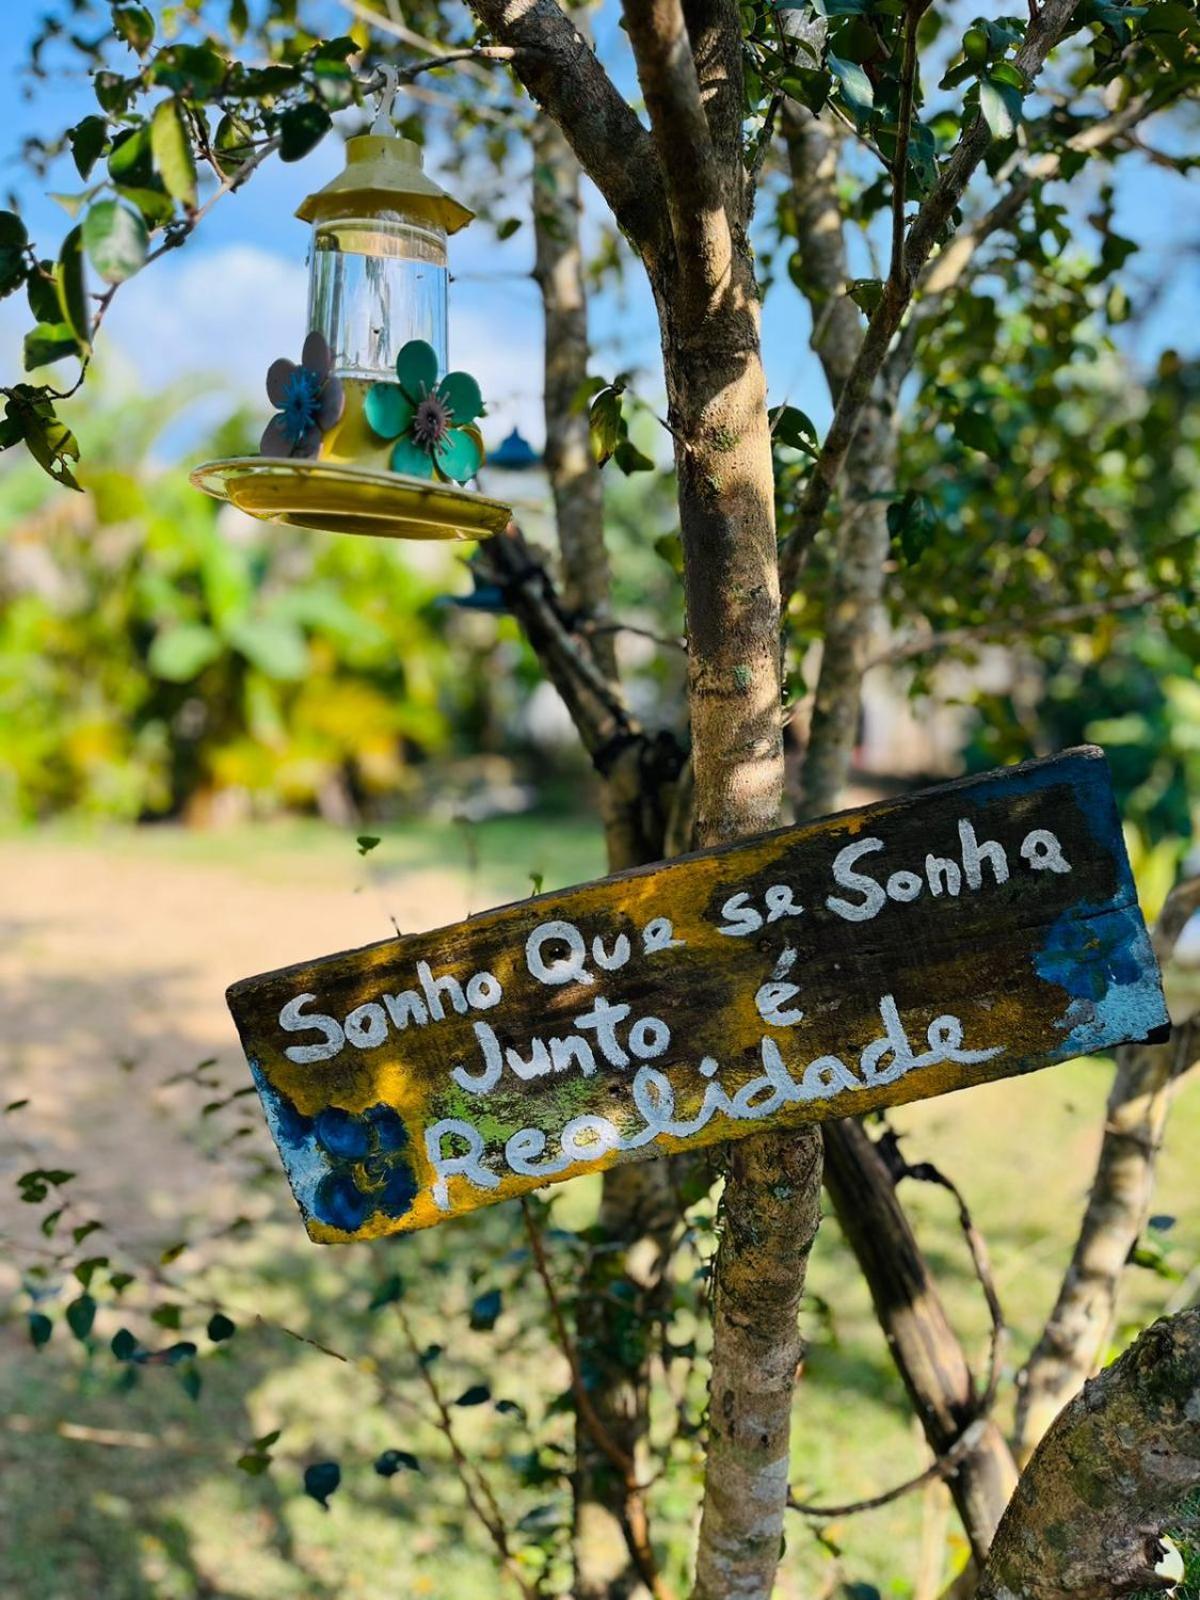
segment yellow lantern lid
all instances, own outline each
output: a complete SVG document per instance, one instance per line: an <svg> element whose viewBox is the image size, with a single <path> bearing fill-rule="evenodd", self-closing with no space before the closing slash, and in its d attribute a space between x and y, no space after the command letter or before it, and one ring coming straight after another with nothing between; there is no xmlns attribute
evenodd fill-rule
<svg viewBox="0 0 1200 1600"><path fill-rule="evenodd" d="M369 133L347 140L345 169L326 186L305 199L295 214L305 222L398 211L434 222L453 235L473 219L474 214L439 187L423 170L421 147L413 141L394 136Z"/></svg>

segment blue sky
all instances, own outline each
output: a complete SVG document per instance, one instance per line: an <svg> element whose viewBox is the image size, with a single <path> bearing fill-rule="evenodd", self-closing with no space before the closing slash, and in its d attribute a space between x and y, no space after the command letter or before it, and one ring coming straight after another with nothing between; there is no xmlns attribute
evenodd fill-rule
<svg viewBox="0 0 1200 1600"><path fill-rule="evenodd" d="M305 194L324 183L340 167L340 140L331 136L299 165L267 164L241 192L223 199L184 249L155 264L118 293L104 334L107 360L140 386L157 387L183 374L213 373L228 391L262 402L261 377L275 356L296 353L304 333L306 228L291 215ZM528 276L532 246L528 227L500 245L489 228L477 225L452 242L451 360L476 372L489 399L489 441L493 443L514 423L540 442L541 317L536 288ZM1186 252L1200 234L1193 197L1183 179L1139 159L1128 164L1117 188L1118 227L1143 243L1135 274L1166 279L1166 290L1130 352L1136 360L1151 361L1166 344L1191 352L1200 349L1200 257ZM78 190L81 186L71 163L63 162L45 187L18 162L19 143L27 134L53 135L95 107L86 80L57 73L27 102L19 92L21 62L43 0L6 0L0 43L0 72L10 89L0 121L0 191L16 191L32 232L49 254L69 224L63 210L42 192L44 187ZM634 266L624 290L600 296L593 305L594 367L604 374L633 369L645 398L657 401L661 388L656 327L648 294ZM797 403L822 426L830 410L808 342L809 320L800 296L786 282L767 299L764 340L772 401ZM0 303L0 363L13 374L24 324L24 304ZM602 56L618 60L623 45L609 0L596 22ZM1081 225L1095 199L1094 181L1058 190ZM526 161L515 158L513 214L521 214L528 186ZM438 143L453 135L444 118L427 159L436 175ZM344 10L330 0L332 31L347 26ZM626 93L635 90L627 68L618 75Z"/></svg>

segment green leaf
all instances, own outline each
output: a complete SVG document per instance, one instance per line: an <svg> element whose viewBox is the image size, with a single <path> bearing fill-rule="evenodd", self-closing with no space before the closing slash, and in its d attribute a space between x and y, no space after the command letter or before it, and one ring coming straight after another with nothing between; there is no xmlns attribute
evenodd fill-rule
<svg viewBox="0 0 1200 1600"><path fill-rule="evenodd" d="M304 1473L304 1493L317 1501L325 1510L329 1509L329 1499L339 1486L341 1479L341 1469L336 1462L320 1462L309 1466Z"/></svg>
<svg viewBox="0 0 1200 1600"><path fill-rule="evenodd" d="M980 110L994 138L1004 139L1013 136L1022 116L1023 102L1022 90L994 74L980 81L979 92Z"/></svg>
<svg viewBox="0 0 1200 1600"><path fill-rule="evenodd" d="M57 418L48 405L45 412L31 408L25 414L25 444L37 463L56 481L79 492L80 487L67 464L67 459L78 460L80 452L78 444L71 430Z"/></svg>
<svg viewBox="0 0 1200 1600"><path fill-rule="evenodd" d="M175 93L191 99L204 99L221 87L228 69L228 62L210 45L177 44L158 52L150 70L152 78Z"/></svg>
<svg viewBox="0 0 1200 1600"><path fill-rule="evenodd" d="M156 182L150 130L148 123L121 131L114 138L107 163L108 173L115 184L137 187L152 185Z"/></svg>
<svg viewBox="0 0 1200 1600"><path fill-rule="evenodd" d="M112 71L104 70L94 74L92 81L96 100L104 112L115 115L120 115L126 112L132 100L143 87L138 75L127 79Z"/></svg>
<svg viewBox="0 0 1200 1600"><path fill-rule="evenodd" d="M73 1335L81 1342L86 1340L92 1329L96 1313L96 1303L92 1296L85 1292L67 1305L65 1315L67 1323Z"/></svg>
<svg viewBox="0 0 1200 1600"><path fill-rule="evenodd" d="M80 1261L76 1265L73 1270L73 1274L84 1289L90 1289L92 1280L96 1272L109 1264L109 1256L93 1256Z"/></svg>
<svg viewBox="0 0 1200 1600"><path fill-rule="evenodd" d="M71 328L66 323L39 323L24 338L24 367L27 372L80 353L78 342Z"/></svg>
<svg viewBox="0 0 1200 1600"><path fill-rule="evenodd" d="M147 658L147 665L153 675L170 682L182 683L193 679L222 653L221 641L212 630L200 623L182 622L159 632L152 643Z"/></svg>
<svg viewBox="0 0 1200 1600"><path fill-rule="evenodd" d="M874 91L870 80L861 66L854 62L842 59L830 53L827 57L827 65L838 81L843 99L857 113L867 113L874 109Z"/></svg>
<svg viewBox="0 0 1200 1600"><path fill-rule="evenodd" d="M936 532L937 522L932 504L925 495L909 490L898 500L889 505L887 512L887 526L892 539L897 543L906 563L911 567L919 560Z"/></svg>
<svg viewBox="0 0 1200 1600"><path fill-rule="evenodd" d="M376 1287L368 1304L368 1310L373 1311L401 1300L404 1290L403 1281L398 1273L393 1273L386 1278Z"/></svg>
<svg viewBox="0 0 1200 1600"><path fill-rule="evenodd" d="M809 417L797 408L787 405L773 409L769 414L773 437L776 442L786 447L799 450L814 457L818 454L819 444L815 428Z"/></svg>
<svg viewBox="0 0 1200 1600"><path fill-rule="evenodd" d="M215 1343L225 1342L233 1337L236 1332L236 1326L232 1320L222 1313L217 1312L209 1319L206 1330L208 1338Z"/></svg>
<svg viewBox="0 0 1200 1600"><path fill-rule="evenodd" d="M493 1288L477 1296L470 1309L469 1318L469 1327L475 1331L489 1331L494 1327L502 1308L501 1290Z"/></svg>
<svg viewBox="0 0 1200 1600"><path fill-rule="evenodd" d="M312 101L291 108L280 118L280 158L286 162L294 162L303 158L317 145L332 126L330 112L322 103Z"/></svg>
<svg viewBox="0 0 1200 1600"><path fill-rule="evenodd" d="M636 472L651 471L655 470L655 462L638 449L628 438L624 438L617 445L612 457L617 466L624 474L629 475Z"/></svg>
<svg viewBox="0 0 1200 1600"><path fill-rule="evenodd" d="M151 146L155 170L161 178L169 194L189 208L194 208L196 201L196 166L189 132L180 101L175 97L159 103L154 112L151 125Z"/></svg>
<svg viewBox="0 0 1200 1600"><path fill-rule="evenodd" d="M0 297L5 296L21 286L29 270L29 263L27 255L28 235L24 223L16 213L9 211L0 211Z"/></svg>
<svg viewBox="0 0 1200 1600"><path fill-rule="evenodd" d="M144 55L153 43L155 32L154 20L149 11L140 5L127 4L114 7L112 14L114 32L139 55Z"/></svg>
<svg viewBox="0 0 1200 1600"><path fill-rule="evenodd" d="M356 839L359 856L365 856L375 849L381 842L380 836L362 835ZM373 1300L370 1309L374 1309L375 1304Z"/></svg>
<svg viewBox="0 0 1200 1600"><path fill-rule="evenodd" d="M959 441L968 447L980 451L993 460L1001 459L1003 448L993 420L986 412L979 410L961 412L954 422L954 432Z"/></svg>
<svg viewBox="0 0 1200 1600"><path fill-rule="evenodd" d="M190 1362L179 1371L179 1382L185 1393L193 1402L198 1401L203 1385L202 1376L197 1366Z"/></svg>
<svg viewBox="0 0 1200 1600"><path fill-rule="evenodd" d="M803 105L815 115L822 109L828 97L832 82L830 73L826 70L793 65L780 82L780 88L788 95Z"/></svg>
<svg viewBox="0 0 1200 1600"><path fill-rule="evenodd" d="M37 1312L30 1312L27 1319L30 1339L34 1347L38 1349L43 1348L52 1336L53 1326L51 1319L43 1313Z"/></svg>
<svg viewBox="0 0 1200 1600"><path fill-rule="evenodd" d="M374 1461L374 1471L381 1476L389 1479L402 1469L418 1472L422 1471L418 1458L413 1454L405 1450L392 1448L384 1451Z"/></svg>
<svg viewBox="0 0 1200 1600"><path fill-rule="evenodd" d="M269 1470L271 1463L271 1458L267 1453L246 1452L237 1458L236 1466L251 1476L259 1476L264 1474Z"/></svg>
<svg viewBox="0 0 1200 1600"><path fill-rule="evenodd" d="M309 659L307 643L301 630L281 618L242 619L230 625L227 631L229 642L267 677L280 681L297 681L305 675Z"/></svg>
<svg viewBox="0 0 1200 1600"><path fill-rule="evenodd" d="M856 305L870 317L882 301L884 285L880 279L868 278L850 281L847 292Z"/></svg>
<svg viewBox="0 0 1200 1600"><path fill-rule="evenodd" d="M455 1405L466 1408L473 1407L486 1403L491 1397L491 1391L489 1386L485 1384L476 1384L469 1387L453 1402Z"/></svg>
<svg viewBox="0 0 1200 1600"><path fill-rule="evenodd" d="M496 227L496 235L498 240L503 241L512 237L522 227L522 219L511 217L502 220Z"/></svg>
<svg viewBox="0 0 1200 1600"><path fill-rule="evenodd" d="M97 115L89 115L68 131L67 137L71 147L73 158L81 179L87 181L96 162L108 147L109 139L107 118Z"/></svg>
<svg viewBox="0 0 1200 1600"><path fill-rule="evenodd" d="M79 345L85 351L90 350L91 321L85 280L83 228L77 224L67 235L62 244L56 277L57 297L62 317L74 334Z"/></svg>
<svg viewBox="0 0 1200 1600"><path fill-rule="evenodd" d="M91 207L82 223L82 239L89 259L100 277L109 284L120 283L135 274L144 264L148 249L148 231L140 214L124 203L114 200L104 200Z"/></svg>
<svg viewBox="0 0 1200 1600"><path fill-rule="evenodd" d="M682 542L679 532L673 532L656 537L653 546L654 552L678 576L682 576L683 568Z"/></svg>
<svg viewBox="0 0 1200 1600"><path fill-rule="evenodd" d="M144 188L117 184L117 193L121 199L135 207L149 229L161 226L172 220L175 215L175 203L161 186Z"/></svg>
<svg viewBox="0 0 1200 1600"><path fill-rule="evenodd" d="M230 0L228 24L230 32L235 41L240 41L244 36L249 26L249 16L246 0Z"/></svg>
<svg viewBox="0 0 1200 1600"><path fill-rule="evenodd" d="M35 321L57 323L62 314L58 296L58 276L54 261L41 261L30 271L26 286L27 299Z"/></svg>
<svg viewBox="0 0 1200 1600"><path fill-rule="evenodd" d="M613 386L608 386L595 397L589 409L589 433L592 453L599 466L603 466L612 456L623 436L624 425L620 392Z"/></svg>
<svg viewBox="0 0 1200 1600"><path fill-rule="evenodd" d="M110 1341L110 1348L113 1355L118 1361L123 1362L132 1360L139 1349L138 1341L131 1331L126 1328L120 1328Z"/></svg>
<svg viewBox="0 0 1200 1600"><path fill-rule="evenodd" d="M155 1308L151 1314L151 1321L158 1326L171 1331L177 1331L181 1328L182 1316L181 1308L177 1304L165 1303Z"/></svg>
<svg viewBox="0 0 1200 1600"><path fill-rule="evenodd" d="M233 114L227 114L221 117L215 136L214 147L222 165L227 173L236 173L254 153L252 129L245 121Z"/></svg>

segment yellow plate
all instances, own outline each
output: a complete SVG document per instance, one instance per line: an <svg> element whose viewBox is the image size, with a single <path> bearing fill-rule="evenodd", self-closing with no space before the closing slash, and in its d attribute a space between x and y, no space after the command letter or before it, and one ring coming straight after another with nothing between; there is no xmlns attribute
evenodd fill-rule
<svg viewBox="0 0 1200 1600"><path fill-rule="evenodd" d="M191 472L191 482L199 489L258 518L316 530L413 539L479 539L502 531L512 517L508 506L456 485L437 483L384 471L319 460L290 460L248 456L206 463Z"/></svg>

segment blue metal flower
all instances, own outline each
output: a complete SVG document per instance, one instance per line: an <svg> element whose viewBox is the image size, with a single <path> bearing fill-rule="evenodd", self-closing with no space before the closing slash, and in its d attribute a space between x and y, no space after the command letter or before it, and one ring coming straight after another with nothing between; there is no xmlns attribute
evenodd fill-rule
<svg viewBox="0 0 1200 1600"><path fill-rule="evenodd" d="M332 373L333 359L327 341L315 330L305 340L300 365L281 358L272 364L267 375L267 396L278 409L262 436L260 451L265 456L314 457L319 453L322 436L340 420L344 412L345 400L342 384Z"/></svg>

